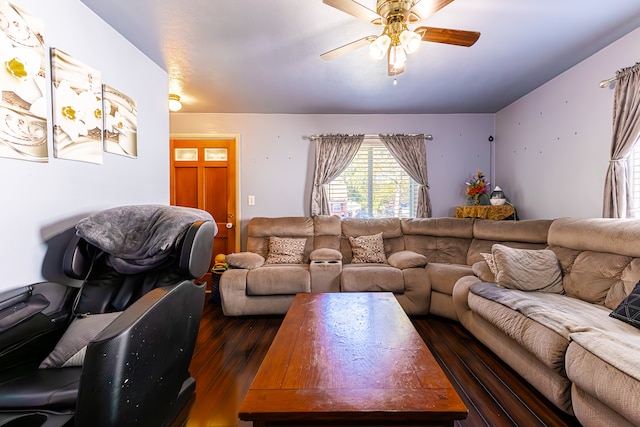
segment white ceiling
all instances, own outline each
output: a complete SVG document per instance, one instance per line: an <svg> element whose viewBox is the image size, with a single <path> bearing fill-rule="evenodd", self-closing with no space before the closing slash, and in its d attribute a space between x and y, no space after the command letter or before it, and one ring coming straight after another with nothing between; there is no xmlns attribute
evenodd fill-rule
<svg viewBox="0 0 640 427"><path fill-rule="evenodd" d="M320 54L368 35L380 35L381 28L356 19L316 0L81 0L169 73L170 92L181 94L185 112L344 114L349 113L491 113L497 111L626 34L640 26L640 0L457 0L418 24L482 32L479 41L470 48L424 42L418 51L410 56L396 86L388 75L385 62L371 60L366 47L330 61L321 60ZM362 4L375 10L375 0L358 0Z"/></svg>

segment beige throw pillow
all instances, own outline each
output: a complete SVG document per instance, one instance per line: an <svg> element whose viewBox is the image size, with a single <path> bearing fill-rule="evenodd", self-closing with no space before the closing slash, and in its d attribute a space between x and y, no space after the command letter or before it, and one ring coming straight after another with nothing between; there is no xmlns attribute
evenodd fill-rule
<svg viewBox="0 0 640 427"><path fill-rule="evenodd" d="M495 283L495 274L491 270L486 261L478 261L471 266L473 274L484 282Z"/></svg>
<svg viewBox="0 0 640 427"><path fill-rule="evenodd" d="M491 272L492 272L494 276L497 272L493 255L489 253L480 253L481 257L482 256Z"/></svg>
<svg viewBox="0 0 640 427"><path fill-rule="evenodd" d="M382 236L382 232L373 235L354 237L349 237L350 242L353 255L352 260L352 264L365 263L386 263L386 258L384 250L384 245Z"/></svg>
<svg viewBox="0 0 640 427"><path fill-rule="evenodd" d="M559 263L554 252L548 249L540 250L517 249L498 244L494 244L492 248L492 254L494 258L496 270L496 283L506 288L517 289L525 291L538 291L558 293L563 293L562 274Z"/></svg>
<svg viewBox="0 0 640 427"><path fill-rule="evenodd" d="M269 237L269 248L265 264L301 264L303 261L306 242L306 238L291 238Z"/></svg>

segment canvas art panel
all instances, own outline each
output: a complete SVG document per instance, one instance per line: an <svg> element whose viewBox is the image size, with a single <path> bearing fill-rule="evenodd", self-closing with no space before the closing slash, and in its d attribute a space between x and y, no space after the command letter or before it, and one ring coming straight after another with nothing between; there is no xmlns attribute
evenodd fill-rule
<svg viewBox="0 0 640 427"><path fill-rule="evenodd" d="M40 162L48 162L47 125L46 80L44 38L44 24L42 20L31 15L5 0L0 1L0 157L12 158Z"/></svg>
<svg viewBox="0 0 640 427"><path fill-rule="evenodd" d="M123 93L105 84L103 88L104 138L104 149L106 152L125 156L133 158L137 158L137 109L135 100Z"/></svg>
<svg viewBox="0 0 640 427"><path fill-rule="evenodd" d="M53 139L54 155L58 158L101 164L103 151L102 134L103 122L101 73L68 54L56 48L51 48L52 75Z"/></svg>

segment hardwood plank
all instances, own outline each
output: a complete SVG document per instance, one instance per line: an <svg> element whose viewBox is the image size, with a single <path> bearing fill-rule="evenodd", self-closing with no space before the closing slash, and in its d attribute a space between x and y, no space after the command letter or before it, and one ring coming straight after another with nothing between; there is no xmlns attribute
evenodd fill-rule
<svg viewBox="0 0 640 427"><path fill-rule="evenodd" d="M468 419L453 423L458 427L473 427L526 425L563 427L580 425L575 419L559 410L464 329L459 323L433 316L415 316L411 321L432 352L469 411ZM198 339L190 370L196 379L196 396L186 425L195 427L224 426L251 426L248 422L239 421L237 414L242 401L283 320L283 316L253 316L233 318L224 316L219 306L208 302L204 308ZM306 368L299 364L295 369L301 370Z"/></svg>

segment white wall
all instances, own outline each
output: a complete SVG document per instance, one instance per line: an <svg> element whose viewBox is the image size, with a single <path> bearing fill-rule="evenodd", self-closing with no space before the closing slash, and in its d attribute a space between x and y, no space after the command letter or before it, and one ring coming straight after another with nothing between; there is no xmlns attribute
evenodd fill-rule
<svg viewBox="0 0 640 427"><path fill-rule="evenodd" d="M427 142L428 170L434 216L451 216L455 206L464 203L464 183L479 168L488 174L490 166L490 149L488 138L494 131L494 114L460 115L345 115L237 114L194 114L182 113L170 115L171 134L239 134L241 138L241 175L240 218L244 228L249 219L256 216L297 216L310 214L310 194L314 171L314 144L306 138L311 135L326 133L370 134L387 133L431 133L434 139ZM247 195L255 195L255 206L247 206Z"/></svg>
<svg viewBox="0 0 640 427"><path fill-rule="evenodd" d="M612 127L614 89L599 89L599 81L615 76L616 70L633 65L639 61L640 28L629 34L510 105L496 114L495 168L497 185L501 186L510 200L516 205L521 218L552 218L564 216L581 217L601 217L605 174L609 163Z"/></svg>
<svg viewBox="0 0 640 427"><path fill-rule="evenodd" d="M0 157L0 193L2 197L2 208L0 212L0 271L2 276L0 291L47 279L57 279L43 264L48 248L56 242L61 232L87 213L118 205L145 203L169 203L168 113L167 109L168 75L78 0L12 0L15 5L44 20L46 46L59 48L101 72L103 82L129 95L138 103L138 160L105 153L102 165L64 160L54 158L51 136L51 122L49 118L49 162L43 164Z"/></svg>

